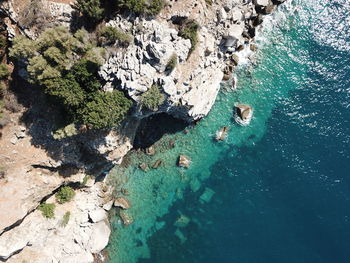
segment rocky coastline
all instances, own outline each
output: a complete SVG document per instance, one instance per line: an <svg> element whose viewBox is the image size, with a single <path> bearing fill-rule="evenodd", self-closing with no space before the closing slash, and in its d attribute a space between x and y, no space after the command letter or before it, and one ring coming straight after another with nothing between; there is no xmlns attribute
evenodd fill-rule
<svg viewBox="0 0 350 263"><path fill-rule="evenodd" d="M126 200L113 198L113 187L106 183L106 174L110 168L121 163L123 158L133 147L135 137L141 121L157 114L167 114L191 124L207 115L214 103L223 81L234 89L236 81L232 74L242 58L252 56L256 48L254 41L256 28L263 22L264 15L271 14L277 6L285 0L223 0L215 1L169 0L160 14L153 18L137 17L133 14L113 16L105 23L109 26L119 28L129 32L133 35L133 41L126 49L107 49L106 60L100 69L99 74L104 83L102 89L106 92L119 89L126 93L135 103L134 110L119 128L106 131L86 131L58 140L52 138L53 124L49 120L53 114L44 109L48 106L42 103L40 93L25 91L26 96L37 98L28 105L24 105L15 113L8 112L9 123L2 128L0 165L6 167L6 174L0 181L0 262L100 262L106 260L101 253L108 243L110 232L108 215L113 206L126 210L131 204ZM38 25L27 26L21 19L21 13L30 1L8 0L0 3L0 11L9 43L17 34L23 34L34 40L38 35ZM49 26L61 25L69 27L73 19L73 0L42 0L43 7L49 15ZM76 194L72 202L56 206L55 219L45 219L37 208L44 202L56 203L55 194L64 185L73 186ZM159 86L164 97L161 105L151 110L141 106L142 95L153 85ZM180 28L194 20L199 27L197 44L193 50L191 41L179 35ZM13 73L13 79L20 83L25 82L25 72L19 70ZM170 60L176 57L176 65L170 72L167 67ZM67 225L62 226L63 217L68 211L71 215ZM190 161L182 157L181 165L188 167ZM125 225L130 223L126 217Z"/></svg>

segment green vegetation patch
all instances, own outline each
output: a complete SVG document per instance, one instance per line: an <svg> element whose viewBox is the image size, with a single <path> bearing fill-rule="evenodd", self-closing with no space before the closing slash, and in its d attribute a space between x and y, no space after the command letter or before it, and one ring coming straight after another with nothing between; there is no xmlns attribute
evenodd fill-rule
<svg viewBox="0 0 350 263"><path fill-rule="evenodd" d="M101 32L102 42L105 44L113 44L117 41L119 45L126 47L130 45L133 40L133 37L129 34L122 31L117 28L109 26L106 26L102 28Z"/></svg>
<svg viewBox="0 0 350 263"><path fill-rule="evenodd" d="M198 35L199 25L194 21L189 21L180 29L179 34L182 37L191 41L191 47L189 53L189 55L193 52L197 45L198 41Z"/></svg>
<svg viewBox="0 0 350 263"><path fill-rule="evenodd" d="M70 120L75 123L87 125L89 128L98 129L110 128L119 125L126 115L133 102L120 92L105 93L101 91L101 83L98 71L103 61L104 49L96 47L94 43L89 40L88 33L84 30L79 30L73 36L65 27L57 27L48 29L42 33L37 40L30 40L22 36L16 37L13 42L13 46L10 50L10 55L20 60L24 60L28 62L27 70L29 74L31 82L41 85L44 89L45 93L55 98L60 105L57 106L65 109ZM64 136L64 131L57 136L59 137Z"/></svg>
<svg viewBox="0 0 350 263"><path fill-rule="evenodd" d="M92 22L97 22L103 19L103 16L104 10L101 6L100 0L76 0L75 5L74 3L73 8L80 12L84 16L88 19L92 20Z"/></svg>
<svg viewBox="0 0 350 263"><path fill-rule="evenodd" d="M67 211L64 215L60 223L60 226L63 227L67 226L68 223L70 219L71 214L70 211Z"/></svg>
<svg viewBox="0 0 350 263"><path fill-rule="evenodd" d="M7 65L5 64L0 64L0 79L7 79L9 75L9 71Z"/></svg>
<svg viewBox="0 0 350 263"><path fill-rule="evenodd" d="M138 14L152 15L153 16L159 14L162 9L163 9L165 5L165 1L163 0L113 0L115 1L118 8L130 10Z"/></svg>
<svg viewBox="0 0 350 263"><path fill-rule="evenodd" d="M41 204L40 204L38 208L42 213L43 216L50 219L55 218L54 209L55 211L55 204L51 203L43 203Z"/></svg>
<svg viewBox="0 0 350 263"><path fill-rule="evenodd" d="M68 186L64 186L59 189L55 196L58 203L61 204L71 201L74 198L75 194L74 190L70 187Z"/></svg>
<svg viewBox="0 0 350 263"><path fill-rule="evenodd" d="M165 99L165 95L162 93L161 92L161 88L157 85L152 85L152 87L148 90L142 94L141 101L142 104L146 107L151 110L157 110L157 109L160 105L164 103Z"/></svg>
<svg viewBox="0 0 350 263"><path fill-rule="evenodd" d="M169 72L172 72L175 68L177 64L178 58L176 54L173 54L170 58L166 66L165 70Z"/></svg>

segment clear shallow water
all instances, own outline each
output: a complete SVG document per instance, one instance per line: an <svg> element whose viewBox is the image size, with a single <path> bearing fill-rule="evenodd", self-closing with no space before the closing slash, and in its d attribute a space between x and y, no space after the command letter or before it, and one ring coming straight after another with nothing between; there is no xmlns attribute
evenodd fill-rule
<svg viewBox="0 0 350 263"><path fill-rule="evenodd" d="M171 136L165 136L157 145L158 153L153 158L135 152L130 158L134 164L126 168L117 168L112 172L119 186L128 189L133 207L127 213L134 218L134 224L124 228L118 219L113 220L113 233L109 248L112 263L215 262L279 262L350 262L350 224L350 183L349 179L350 163L349 157L350 123L350 31L349 27L350 5L346 0L332 1L297 0L281 8L274 16L273 22L267 22L258 37L259 49L255 66L246 66L238 72L238 91L220 94L211 114L186 134L181 133ZM240 127L232 122L232 108L235 102L249 103L254 107L254 119L249 127ZM222 126L230 126L229 138L220 144L212 140L214 133ZM160 169L143 172L135 167L141 162L153 163L160 158L164 164ZM176 159L181 152L192 158L192 165L188 170L176 168ZM182 214L191 220L185 228L175 223ZM176 148L162 152L169 140L176 138ZM210 193L214 193L210 201L204 201Z"/></svg>

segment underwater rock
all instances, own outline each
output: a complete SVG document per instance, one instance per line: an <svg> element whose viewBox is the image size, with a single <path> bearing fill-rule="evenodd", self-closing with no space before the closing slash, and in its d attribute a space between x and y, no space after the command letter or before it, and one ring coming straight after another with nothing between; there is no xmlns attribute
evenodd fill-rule
<svg viewBox="0 0 350 263"><path fill-rule="evenodd" d="M200 202L203 203L205 202L206 203L210 202L212 198L212 196L216 193L213 190L207 187L203 193L200 197Z"/></svg>
<svg viewBox="0 0 350 263"><path fill-rule="evenodd" d="M121 211L119 215L122 221L124 226L127 226L133 223L133 218L129 215L123 211Z"/></svg>
<svg viewBox="0 0 350 263"><path fill-rule="evenodd" d="M155 155L156 152L154 146L149 146L151 147L146 148L145 153L146 151L146 154L150 156Z"/></svg>
<svg viewBox="0 0 350 263"><path fill-rule="evenodd" d="M183 215L182 215L175 221L174 226L182 228L186 227L189 224L190 220L187 216Z"/></svg>
<svg viewBox="0 0 350 263"><path fill-rule="evenodd" d="M139 166L139 168L145 172L149 170L149 168L147 164L143 162L143 164L142 162Z"/></svg>
<svg viewBox="0 0 350 263"><path fill-rule="evenodd" d="M118 197L114 202L114 206L117 207L124 209L129 209L131 206L131 204L129 200L123 197Z"/></svg>
<svg viewBox="0 0 350 263"><path fill-rule="evenodd" d="M186 168L189 168L191 161L189 157L185 155L184 156L183 154L179 156L178 162L178 166Z"/></svg>
<svg viewBox="0 0 350 263"><path fill-rule="evenodd" d="M229 128L226 126L224 126L224 127L220 129L220 130L216 132L216 137L214 138L218 141L223 140L227 137L227 135Z"/></svg>
<svg viewBox="0 0 350 263"><path fill-rule="evenodd" d="M236 103L235 108L234 118L237 123L244 126L249 125L250 122L252 118L253 112L253 110L251 106L243 104L237 104Z"/></svg>
<svg viewBox="0 0 350 263"><path fill-rule="evenodd" d="M152 166L153 169L157 169L162 163L162 161L158 159L159 160L156 160L154 164Z"/></svg>

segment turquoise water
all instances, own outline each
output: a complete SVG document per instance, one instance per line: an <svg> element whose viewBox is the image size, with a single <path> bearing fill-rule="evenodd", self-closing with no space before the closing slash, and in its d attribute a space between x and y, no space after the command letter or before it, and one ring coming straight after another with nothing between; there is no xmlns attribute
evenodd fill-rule
<svg viewBox="0 0 350 263"><path fill-rule="evenodd" d="M265 24L258 36L258 51L255 64L243 65L238 72L238 90L233 92L222 90L210 114L188 132L165 136L156 144L157 154L151 157L135 151L127 158L132 163L127 168L115 167L111 177L117 189L126 188L133 207L125 213L135 221L125 228L117 216L112 220L113 232L109 248L112 263L215 262L350 262L350 256L350 217L349 145L350 123L350 3L345 0L333 1L294 0L283 6ZM253 105L255 115L250 126L242 127L235 124L232 117L232 107L237 102ZM223 126L231 127L226 141L217 143L213 139L216 131ZM177 168L176 163L179 154L186 154L193 160L189 169ZM141 161L151 165L160 158L163 163L161 167L144 172L137 168ZM176 141L175 148L167 149L171 139Z"/></svg>

